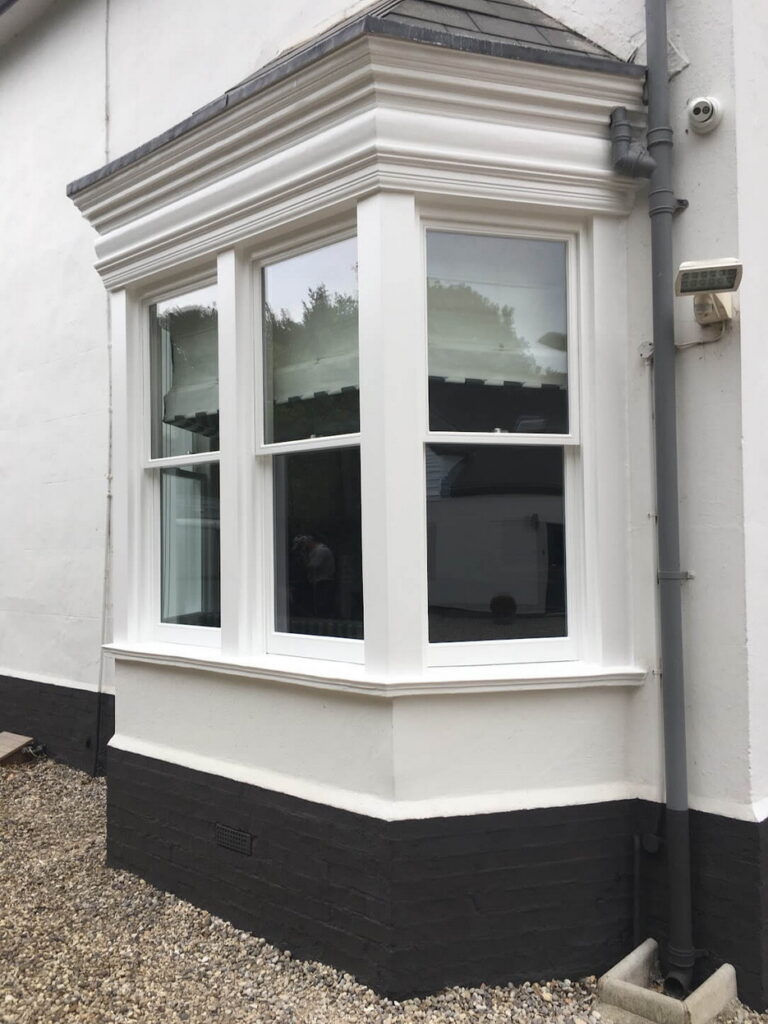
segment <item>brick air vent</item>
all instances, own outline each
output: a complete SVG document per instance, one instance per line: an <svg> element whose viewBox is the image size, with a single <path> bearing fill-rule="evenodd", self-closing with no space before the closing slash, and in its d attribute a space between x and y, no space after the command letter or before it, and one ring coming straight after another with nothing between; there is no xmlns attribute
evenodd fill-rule
<svg viewBox="0 0 768 1024"><path fill-rule="evenodd" d="M225 825L217 823L215 827L215 834L216 844L221 847L246 855L251 855L252 849L253 836L248 832Z"/></svg>

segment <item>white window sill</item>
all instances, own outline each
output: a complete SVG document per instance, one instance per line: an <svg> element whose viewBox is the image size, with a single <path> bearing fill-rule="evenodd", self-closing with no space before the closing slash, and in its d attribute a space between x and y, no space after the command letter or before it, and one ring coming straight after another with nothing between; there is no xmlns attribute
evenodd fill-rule
<svg viewBox="0 0 768 1024"><path fill-rule="evenodd" d="M494 666L456 666L425 669L420 675L389 677L366 671L365 666L278 655L266 655L256 659L229 658L209 649L166 643L147 643L135 645L115 644L105 645L105 651L119 661L123 661L248 677L299 686L348 692L380 697L568 688L621 687L639 687L649 675L649 669L636 665L596 665L578 661Z"/></svg>

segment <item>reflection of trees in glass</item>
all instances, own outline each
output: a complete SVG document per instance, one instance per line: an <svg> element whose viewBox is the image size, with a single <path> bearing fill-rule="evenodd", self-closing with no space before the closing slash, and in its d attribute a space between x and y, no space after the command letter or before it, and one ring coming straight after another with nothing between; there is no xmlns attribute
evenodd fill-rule
<svg viewBox="0 0 768 1024"><path fill-rule="evenodd" d="M357 359L358 337L358 301L356 296L342 293L330 293L323 283L308 289L300 319L294 319L285 308L277 314L265 303L265 332L275 398L271 411L271 441L281 441L313 436L353 433L359 430L358 367Z"/></svg>
<svg viewBox="0 0 768 1024"><path fill-rule="evenodd" d="M157 318L160 328L169 335L174 375L182 374L188 376L198 367L201 375L217 376L217 353L216 346L217 308L212 305L186 305L165 309Z"/></svg>
<svg viewBox="0 0 768 1024"><path fill-rule="evenodd" d="M158 325L169 334L173 350L174 360L178 358L188 362L196 355L203 355L210 362L209 352L198 353L184 349L184 342L189 337L204 334L216 329L218 312L215 306L192 305L168 308L158 315Z"/></svg>
<svg viewBox="0 0 768 1024"><path fill-rule="evenodd" d="M182 316L187 316L197 318L204 322L215 320L218 314L216 305L198 305L190 305L176 306L165 309L157 315L158 321L161 327L171 330L176 319Z"/></svg>
<svg viewBox="0 0 768 1024"><path fill-rule="evenodd" d="M440 349L479 353L504 352L505 375L510 379L531 380L545 373L533 355L528 341L519 334L515 326L513 306L497 304L466 284L447 284L431 278L428 282L429 343ZM294 319L287 309L281 309L278 314L265 302L265 332L272 349L272 364L275 370L357 351L358 301L356 296L337 292L330 294L326 285L321 283L316 287L310 287L302 304L301 319ZM559 334L555 345L553 334L549 347L565 349L565 336Z"/></svg>
<svg viewBox="0 0 768 1024"><path fill-rule="evenodd" d="M358 297L341 293L329 294L326 285L321 283L315 288L309 287L306 299L302 301L302 311L301 320L294 320L288 311L283 309L277 314L265 302L265 327L268 341L272 344L273 365L276 369L308 362L335 355L341 355L357 351Z"/></svg>
<svg viewBox="0 0 768 1024"><path fill-rule="evenodd" d="M212 304L182 304L166 308L156 315L160 345L156 350L159 361L156 386L162 391L162 422L174 432L164 434L166 447L180 446L180 450L167 450L164 454L184 454L191 450L209 450L210 444L199 447L187 437L183 439L176 434L177 430L214 439L218 433L218 380L217 307Z"/></svg>
<svg viewBox="0 0 768 1024"><path fill-rule="evenodd" d="M529 380L540 375L541 369L530 351L529 343L517 333L514 322L514 307L497 304L466 284L445 284L436 278L428 281L428 316L430 345L441 351L460 351L472 353L504 352L504 376L516 380Z"/></svg>

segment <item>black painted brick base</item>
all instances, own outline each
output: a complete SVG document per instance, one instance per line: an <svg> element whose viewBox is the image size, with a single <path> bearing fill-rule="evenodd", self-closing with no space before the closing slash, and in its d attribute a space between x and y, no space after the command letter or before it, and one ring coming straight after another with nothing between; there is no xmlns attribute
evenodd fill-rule
<svg viewBox="0 0 768 1024"><path fill-rule="evenodd" d="M691 839L694 943L703 953L697 965L695 984L725 961L736 966L740 999L757 1010L768 1008L768 896L768 821L756 824L692 810L690 817ZM643 930L659 939L663 957L666 932L666 906L667 888L665 852L663 842L657 855L642 857ZM644 827L653 821L656 833L664 837L664 807L638 802Z"/></svg>
<svg viewBox="0 0 768 1024"><path fill-rule="evenodd" d="M439 990L445 985L505 982L603 973L648 934L665 941L663 807L637 800L463 817L385 822L113 749L109 752L108 863L135 871L150 881L305 958L317 959L347 970L378 991L397 998ZM696 943L707 950L702 972L726 960L736 965L741 998L757 1009L767 1007L768 973L763 958L768 930L765 884L768 879L768 823L757 825L697 812L691 813ZM254 836L251 856L218 847L215 841L217 823L248 832ZM643 853L635 865L635 836L652 833L663 837L658 854ZM638 902L635 906L634 867L639 868ZM632 934L636 908L640 930Z"/></svg>
<svg viewBox="0 0 768 1024"><path fill-rule="evenodd" d="M378 991L396 997L435 991L448 984L494 983L568 975L574 977L607 969L632 947L633 801L470 817L385 822L112 749L110 753L108 843L109 863L135 871L153 882L305 958L318 959L349 971ZM215 845L217 822L250 832L255 837L251 857Z"/></svg>
<svg viewBox="0 0 768 1024"><path fill-rule="evenodd" d="M0 731L8 731L30 736L43 746L50 757L81 770L92 772L94 765L94 751L98 734L99 756L98 761L99 771L103 772L106 756L106 745L114 731L114 696L102 693L100 697L92 691L5 676L0 676Z"/></svg>

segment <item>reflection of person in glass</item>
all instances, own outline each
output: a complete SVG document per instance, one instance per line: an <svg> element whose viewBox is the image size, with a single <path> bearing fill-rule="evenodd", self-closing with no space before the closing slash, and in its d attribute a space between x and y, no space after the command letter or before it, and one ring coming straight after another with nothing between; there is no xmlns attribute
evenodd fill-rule
<svg viewBox="0 0 768 1024"><path fill-rule="evenodd" d="M312 597L312 611L314 615L322 617L332 617L334 609L335 583L335 557L328 546L309 534L294 538L293 549L299 556Z"/></svg>

